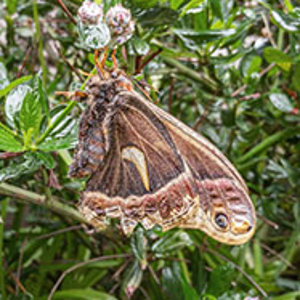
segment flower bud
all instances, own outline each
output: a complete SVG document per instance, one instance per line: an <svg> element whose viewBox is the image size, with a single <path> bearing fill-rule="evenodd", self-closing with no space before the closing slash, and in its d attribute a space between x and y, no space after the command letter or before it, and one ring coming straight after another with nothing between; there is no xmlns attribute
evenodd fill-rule
<svg viewBox="0 0 300 300"><path fill-rule="evenodd" d="M112 38L116 44L122 44L126 42L132 35L134 31L135 24L132 18L130 10L129 10L125 8L120 4L118 4L113 7L109 9L106 15L106 22L109 27L111 32Z"/></svg>
<svg viewBox="0 0 300 300"><path fill-rule="evenodd" d="M87 24L90 25L95 24L95 25L101 22L103 17L103 10L102 6L97 4L93 1L89 0L85 0L79 9L77 14L83 24Z"/></svg>

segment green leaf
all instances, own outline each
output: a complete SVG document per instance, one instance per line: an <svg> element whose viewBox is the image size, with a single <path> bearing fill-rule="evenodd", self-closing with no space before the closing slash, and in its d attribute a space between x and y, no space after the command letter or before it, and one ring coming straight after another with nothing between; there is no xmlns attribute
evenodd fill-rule
<svg viewBox="0 0 300 300"><path fill-rule="evenodd" d="M41 165L41 161L40 161L31 153L26 153L26 154L21 157L21 158L16 161L18 162L11 161L9 165L6 167L1 169L0 172L0 182L10 179L15 179L25 174L29 174L35 172Z"/></svg>
<svg viewBox="0 0 300 300"><path fill-rule="evenodd" d="M50 134L53 131L61 124L71 111L74 107L76 104L76 102L74 101L70 101L67 106L59 115L56 119L52 121L48 127L41 137L39 139L37 142L37 144L39 144L43 142Z"/></svg>
<svg viewBox="0 0 300 300"><path fill-rule="evenodd" d="M158 1L156 0L146 0L148 1L142 0L132 0L133 4L138 7L141 8L145 9L148 8L148 9L155 6L156 5Z"/></svg>
<svg viewBox="0 0 300 300"><path fill-rule="evenodd" d="M42 143L38 145L38 149L42 150L46 152L50 152L65 149L73 149L75 146L77 142L77 134L74 133L61 138L50 137Z"/></svg>
<svg viewBox="0 0 300 300"><path fill-rule="evenodd" d="M21 129L24 132L28 132L29 129L32 129L33 133L33 137L35 137L38 135L40 126L41 118L41 106L39 100L39 98L35 96L32 92L28 92L30 93L27 93L23 101L22 106L20 112L19 120Z"/></svg>
<svg viewBox="0 0 300 300"><path fill-rule="evenodd" d="M45 165L47 169L53 169L55 167L56 163L54 159L51 154L43 152L39 152L41 151L35 153L35 154L40 161Z"/></svg>
<svg viewBox="0 0 300 300"><path fill-rule="evenodd" d="M2 90L9 85L9 81L7 75L7 71L5 66L1 61L0 64L0 91Z"/></svg>
<svg viewBox="0 0 300 300"><path fill-rule="evenodd" d="M32 91L32 89L30 86L21 84L12 90L10 92L6 98L5 104L5 108L6 120L8 124L16 129L19 129L19 113L21 109L22 105L24 99L27 94L28 93Z"/></svg>
<svg viewBox="0 0 300 300"><path fill-rule="evenodd" d="M181 18L183 16L191 9L197 7L205 2L204 0L192 0L187 3L189 4L186 4L182 10L182 12L181 12L179 17Z"/></svg>
<svg viewBox="0 0 300 300"><path fill-rule="evenodd" d="M158 26L172 24L177 21L179 13L175 10L173 10L167 7L154 7L152 8L147 10L146 9L144 13L139 15L139 19L140 23L144 26L148 26L152 28L156 26Z"/></svg>
<svg viewBox="0 0 300 300"><path fill-rule="evenodd" d="M147 266L147 240L144 235L144 231L143 228L139 227L138 227L136 231L134 233L131 238L131 247L133 252L135 256L138 260L142 269L144 270Z"/></svg>
<svg viewBox="0 0 300 300"><path fill-rule="evenodd" d="M185 2L185 0L171 0L170 3L170 5L171 9L175 10L179 8L181 4Z"/></svg>
<svg viewBox="0 0 300 300"><path fill-rule="evenodd" d="M135 51L138 55L142 55L143 56L149 53L150 49L149 44L145 41L141 39L136 37L137 38L133 38L132 41Z"/></svg>
<svg viewBox="0 0 300 300"><path fill-rule="evenodd" d="M106 293L89 289L68 289L70 290L65 290L56 292L53 297L54 300L67 300L65 299L72 300L116 300L118 299Z"/></svg>
<svg viewBox="0 0 300 300"><path fill-rule="evenodd" d="M15 13L18 1L19 0L6 0L6 3L9 14L11 15Z"/></svg>
<svg viewBox="0 0 300 300"><path fill-rule="evenodd" d="M295 65L293 74L292 79L292 83L295 89L299 92L300 92L300 61L298 61Z"/></svg>
<svg viewBox="0 0 300 300"><path fill-rule="evenodd" d="M49 110L49 106L47 96L45 90L44 90L41 78L37 75L34 77L33 84L33 92L36 97L37 97L42 108L45 113L48 114Z"/></svg>
<svg viewBox="0 0 300 300"><path fill-rule="evenodd" d="M273 93L269 95L269 98L272 104L278 109L283 112L291 112L293 109L293 107L289 99L285 94L279 93Z"/></svg>
<svg viewBox="0 0 300 300"><path fill-rule="evenodd" d="M278 49L277 49L270 47L266 47L263 52L264 58L270 63L275 63L284 70L287 71L289 71L292 62L292 58Z"/></svg>
<svg viewBox="0 0 300 300"><path fill-rule="evenodd" d="M283 29L289 32L299 32L300 30L300 22L298 17L293 17L292 14L286 14L280 11L274 10L271 11L271 16L272 16L276 24Z"/></svg>
<svg viewBox="0 0 300 300"><path fill-rule="evenodd" d="M139 286L140 286L143 274L143 272L141 268L140 267L138 260L135 260L132 266L127 272L123 281L122 288L128 298L130 298Z"/></svg>
<svg viewBox="0 0 300 300"><path fill-rule="evenodd" d="M167 267L163 269L162 278L163 285L166 291L167 297L167 299L178 300L198 300L199 298L194 288L188 284L183 275L181 271L179 263L175 262L174 262L171 267Z"/></svg>
<svg viewBox="0 0 300 300"><path fill-rule="evenodd" d="M242 61L241 66L242 73L243 75L246 79L250 77L253 73L255 73L259 72L262 61L261 57L256 55L246 55Z"/></svg>
<svg viewBox="0 0 300 300"><path fill-rule="evenodd" d="M11 131L11 130L1 123L0 124L0 150L4 151L13 152L20 152L24 150L24 149L21 143L16 139L14 134Z"/></svg>
<svg viewBox="0 0 300 300"><path fill-rule="evenodd" d="M211 0L210 3L212 10L213 14L222 20L223 20L222 6L220 0Z"/></svg>
<svg viewBox="0 0 300 300"><path fill-rule="evenodd" d="M273 300L295 300L299 299L300 295L300 291L296 291L294 292L286 293L282 295L275 297L273 297Z"/></svg>
<svg viewBox="0 0 300 300"><path fill-rule="evenodd" d="M29 76L25 76L17 79L12 82L4 88L1 90L0 91L0 97L2 97L6 95L13 89L17 86L31 79L32 77L32 75L27 75Z"/></svg>
<svg viewBox="0 0 300 300"><path fill-rule="evenodd" d="M227 265L220 265L216 268L214 269L210 275L210 277L208 285L206 292L215 296L219 296L223 294L225 292L230 289L231 283L235 276L234 267L229 263L225 264Z"/></svg>
<svg viewBox="0 0 300 300"><path fill-rule="evenodd" d="M191 239L187 233L183 231L172 231L174 232L169 232L163 237L153 244L152 249L153 252L159 257L166 256L164 255L169 255L169 253L173 251L177 251L193 243Z"/></svg>
<svg viewBox="0 0 300 300"><path fill-rule="evenodd" d="M173 32L186 44L188 41L189 43L194 42L195 46L199 44L206 43L206 42L218 40L226 37L233 36L236 32L236 30L232 28L228 29L221 30L223 29L205 30L197 30L199 31L184 29L173 29Z"/></svg>

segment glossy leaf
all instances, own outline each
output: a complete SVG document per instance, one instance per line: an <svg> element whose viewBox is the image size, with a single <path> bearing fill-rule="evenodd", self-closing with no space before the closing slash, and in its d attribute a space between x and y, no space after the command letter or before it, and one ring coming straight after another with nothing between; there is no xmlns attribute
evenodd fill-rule
<svg viewBox="0 0 300 300"><path fill-rule="evenodd" d="M30 129L32 129L33 135L33 137L36 137L39 133L41 118L42 117L41 112L41 105L39 101L39 98L35 96L32 92L28 92L30 93L27 93L22 103L22 104L19 117L20 127L22 131L26 132Z"/></svg>
<svg viewBox="0 0 300 300"><path fill-rule="evenodd" d="M20 85L11 90L6 99L5 104L5 108L6 120L9 124L12 127L16 127L16 121L18 124L18 120L19 116L18 115L21 109L23 101L28 92L29 92L33 91L31 87L27 85Z"/></svg>
<svg viewBox="0 0 300 300"><path fill-rule="evenodd" d="M29 75L27 76L26 76L19 78L15 80L10 83L7 80L4 87L3 85L2 88L0 84L0 97L6 96L10 91L19 85L23 84L24 82L29 81L32 77L33 76ZM0 80L4 80L2 79L0 79Z"/></svg>
<svg viewBox="0 0 300 300"><path fill-rule="evenodd" d="M114 300L118 299L106 293L90 289L68 289L70 290L59 291L54 294L53 299L56 300L62 300L66 299L73 300Z"/></svg>
<svg viewBox="0 0 300 300"><path fill-rule="evenodd" d="M47 167L45 168L52 169L54 168L56 164L54 159L51 155L51 154L43 152L36 152L36 154L35 154L38 159Z"/></svg>
<svg viewBox="0 0 300 300"><path fill-rule="evenodd" d="M126 273L126 275L123 281L122 289L125 293L128 298L129 298L133 295L136 290L140 285L142 279L143 273L142 269L140 267L138 260L135 260L131 267L130 268Z"/></svg>
<svg viewBox="0 0 300 300"><path fill-rule="evenodd" d="M41 161L37 160L35 156L31 154L27 154L25 155L16 162L11 162L7 167L3 168L0 169L0 182L2 182L9 179L15 179L19 178L24 175L33 173L34 172L41 166Z"/></svg>
<svg viewBox="0 0 300 300"><path fill-rule="evenodd" d="M289 99L285 94L279 93L274 93L270 94L269 98L272 104L278 109L283 112L291 112L293 109L293 107Z"/></svg>
<svg viewBox="0 0 300 300"><path fill-rule="evenodd" d="M182 300L198 300L198 296L196 292L186 281L183 277L178 263L173 263L171 267L167 267L163 269L163 271L162 278L165 289L165 293L167 297L167 299Z"/></svg>
<svg viewBox="0 0 300 300"><path fill-rule="evenodd" d="M23 147L21 143L17 140L14 134L7 128L2 124L0 122L0 150L4 151L13 152L18 152L23 151Z"/></svg>
<svg viewBox="0 0 300 300"><path fill-rule="evenodd" d="M7 71L3 63L1 61L0 64L0 94L1 96L1 91L6 87L9 85L9 81L7 77Z"/></svg>
<svg viewBox="0 0 300 300"><path fill-rule="evenodd" d="M156 254L157 256L161 256L168 255L169 252L176 251L182 248L192 244L192 241L187 233L183 231L174 231L176 232L171 232L167 234L162 238L153 244L152 249Z"/></svg>
<svg viewBox="0 0 300 300"><path fill-rule="evenodd" d="M271 13L272 17L273 17L276 24L285 30L291 32L299 32L300 30L300 22L299 18L295 17L291 16L293 15L288 15L280 11L274 10Z"/></svg>
<svg viewBox="0 0 300 300"><path fill-rule="evenodd" d="M280 67L286 71L290 71L289 70L291 66L292 60L289 56L278 49L268 47L264 49L264 56L266 60L270 63L277 63Z"/></svg>
<svg viewBox="0 0 300 300"><path fill-rule="evenodd" d="M230 289L231 283L235 276L234 269L232 265L228 263L228 264L219 266L215 269L214 269L210 275L210 279L206 292L207 294L211 294L215 296L219 296L223 294L225 292Z"/></svg>
<svg viewBox="0 0 300 300"><path fill-rule="evenodd" d="M175 10L165 7L154 7L138 15L140 22L143 26L159 26L169 24L173 24L178 18L179 13Z"/></svg>
<svg viewBox="0 0 300 300"><path fill-rule="evenodd" d="M147 240L145 236L144 235L144 231L140 226L134 233L134 234L131 239L131 247L134 254L138 260L140 264L141 269L144 270L147 266L148 262L147 261Z"/></svg>
<svg viewBox="0 0 300 300"><path fill-rule="evenodd" d="M75 132L74 134L70 134L60 138L52 137L47 138L45 141L38 145L38 148L46 152L50 152L58 150L67 149L73 149L75 146L77 142L77 136Z"/></svg>

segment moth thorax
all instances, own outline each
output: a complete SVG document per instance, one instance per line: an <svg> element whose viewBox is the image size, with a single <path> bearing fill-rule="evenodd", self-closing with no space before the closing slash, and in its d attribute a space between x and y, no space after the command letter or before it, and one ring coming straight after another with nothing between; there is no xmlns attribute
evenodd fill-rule
<svg viewBox="0 0 300 300"><path fill-rule="evenodd" d="M116 80L116 90L119 92L124 90L131 91L133 90L133 87L131 82L126 76L120 75Z"/></svg>

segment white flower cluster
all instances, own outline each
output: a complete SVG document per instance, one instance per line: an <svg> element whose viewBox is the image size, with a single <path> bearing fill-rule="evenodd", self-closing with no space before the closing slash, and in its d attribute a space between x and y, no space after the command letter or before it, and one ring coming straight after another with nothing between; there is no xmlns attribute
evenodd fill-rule
<svg viewBox="0 0 300 300"><path fill-rule="evenodd" d="M110 46L114 47L123 44L133 35L135 24L132 19L131 12L120 4L115 5L109 9L104 18L103 7L104 6L96 4L93 0L85 0L79 9L77 14L79 19L78 26L81 37L83 40L85 45L93 49L100 49L106 46Z"/></svg>

